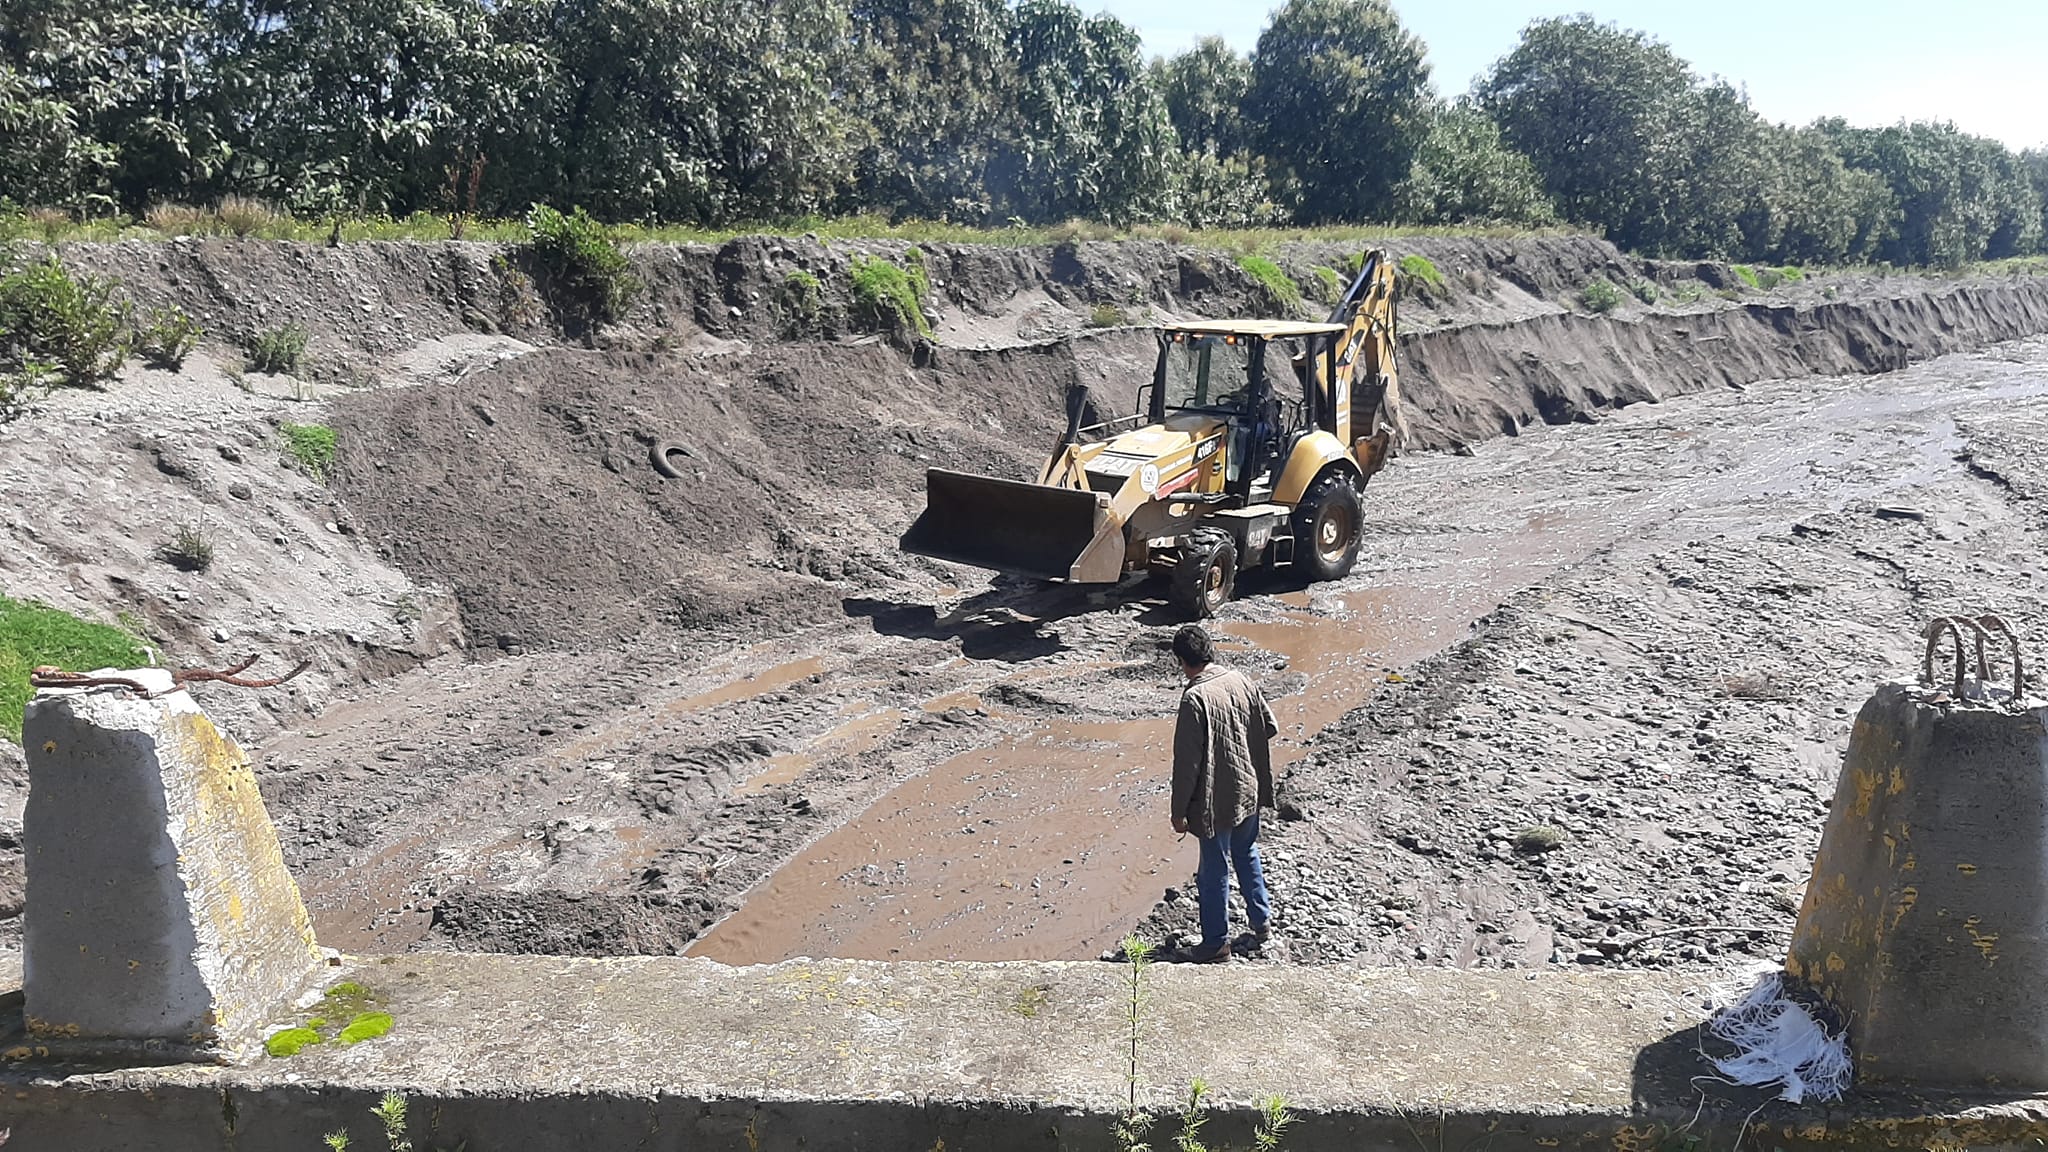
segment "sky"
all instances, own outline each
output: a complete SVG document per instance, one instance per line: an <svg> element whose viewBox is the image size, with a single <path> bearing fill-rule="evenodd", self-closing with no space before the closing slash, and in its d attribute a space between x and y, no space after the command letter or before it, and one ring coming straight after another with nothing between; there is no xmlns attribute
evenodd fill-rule
<svg viewBox="0 0 2048 1152"><path fill-rule="evenodd" d="M1403 23L1427 43L1438 92L1455 97L1516 44L1520 30L1532 20L1581 12L1649 33L1670 46L1704 75L1718 75L1747 89L1753 107L1769 119L1797 124L1836 114L1859 126L1883 126L1905 119L1953 120L1961 129L2021 148L2048 145L2048 0L1597 0L1393 0ZM1172 54L1206 35L1220 35L1241 51L1250 51L1277 0L1077 0L1084 10L1107 10L1141 32L1148 54Z"/></svg>

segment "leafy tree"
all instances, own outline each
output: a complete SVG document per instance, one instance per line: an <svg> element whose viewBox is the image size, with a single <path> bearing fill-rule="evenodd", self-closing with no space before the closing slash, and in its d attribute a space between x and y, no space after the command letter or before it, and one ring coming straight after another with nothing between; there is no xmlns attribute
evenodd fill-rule
<svg viewBox="0 0 2048 1152"><path fill-rule="evenodd" d="M208 96L210 79L203 50L210 6L198 0L150 3L133 0L0 0L0 194L22 203L60 205L89 211L138 210L150 199L187 196L219 170L228 152Z"/></svg>
<svg viewBox="0 0 2048 1152"><path fill-rule="evenodd" d="M1407 174L1417 148L1428 130L1429 76L1422 42L1404 28L1385 0L1287 0L1258 40L1245 110L1264 153L1293 191L1299 217L1308 222L1385 218L1391 205L1393 186Z"/></svg>
<svg viewBox="0 0 2048 1152"><path fill-rule="evenodd" d="M1003 0L855 0L852 9L851 95L859 144L849 208L877 207L899 216L979 220L993 212L986 174L999 146L1011 129L1017 79L1010 53L1012 17Z"/></svg>
<svg viewBox="0 0 2048 1152"><path fill-rule="evenodd" d="M1209 37L1171 60L1154 60L1150 81L1160 91L1184 153L1173 176L1179 217L1197 227L1244 227L1270 225L1284 218L1284 210L1275 201L1263 158L1257 155L1242 109L1252 81L1252 65L1218 37Z"/></svg>
<svg viewBox="0 0 2048 1152"><path fill-rule="evenodd" d="M1401 220L1427 224L1494 222L1539 226L1555 223L1556 214L1529 159L1505 147L1499 129L1486 114L1466 101L1435 110L1429 131L1418 150L1409 175L1394 191L1395 210Z"/></svg>
<svg viewBox="0 0 2048 1152"><path fill-rule="evenodd" d="M1663 45L1642 34L1581 17L1537 21L1526 28L1519 43L1475 88L1479 105L1497 121L1508 145L1531 158L1557 208L1567 219L1599 225L1620 245L1655 250L1668 236L1664 210L1649 182L1666 157L1675 96L1692 91L1696 80L1686 63Z"/></svg>
<svg viewBox="0 0 2048 1152"><path fill-rule="evenodd" d="M1018 215L1039 220L1081 216L1124 223L1170 215L1170 165L1179 148L1163 100L1150 84L1139 55L1139 36L1112 16L1087 17L1063 0L1025 0L1016 11L1011 47L1018 68L1017 129L997 186Z"/></svg>
<svg viewBox="0 0 2048 1152"><path fill-rule="evenodd" d="M2018 159L2021 167L2037 198L2043 206L2042 221L2042 240L2037 248L2048 252L2048 149L2034 149L2022 153Z"/></svg>
<svg viewBox="0 0 2048 1152"><path fill-rule="evenodd" d="M1206 151L1223 159L1244 154L1252 147L1242 110L1253 80L1252 65L1219 37L1207 37L1191 49L1168 60L1155 61L1151 78L1161 93L1181 144L1191 151Z"/></svg>
<svg viewBox="0 0 2048 1152"><path fill-rule="evenodd" d="M1877 250L1880 256L1895 263L1955 266L1974 260L2038 250L2042 237L2042 202L2017 159L1996 141L1969 136L1947 123L1911 123L1876 129L1852 129L1840 120L1828 120L1817 127L1832 140L1850 166L1876 174L1888 184L1900 211L1898 230Z"/></svg>
<svg viewBox="0 0 2048 1152"><path fill-rule="evenodd" d="M1818 130L1769 127L1764 134L1765 183L1759 187L1744 230L1749 236L1747 256L1784 263L1829 264L1876 259L1876 251L1896 229L1897 205L1888 186L1873 173L1848 167L1829 139Z"/></svg>

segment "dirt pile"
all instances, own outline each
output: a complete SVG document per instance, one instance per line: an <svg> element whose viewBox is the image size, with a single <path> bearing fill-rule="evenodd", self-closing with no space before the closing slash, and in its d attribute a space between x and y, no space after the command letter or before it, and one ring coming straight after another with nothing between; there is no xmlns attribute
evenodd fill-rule
<svg viewBox="0 0 2048 1152"><path fill-rule="evenodd" d="M454 588L475 641L509 651L558 646L604 647L632 639L656 625L733 634L770 631L838 614L842 590L900 583L923 565L896 552L894 540L921 504L924 470L932 466L1024 478L1050 443L1068 382L1143 371L1133 358L1148 342L1106 338L1004 351L945 351L921 370L884 345L801 344L719 354L605 353L564 349L535 353L445 387L364 393L336 414L340 466L333 483L368 537L403 568ZM657 472L651 453L659 446L675 476Z"/></svg>

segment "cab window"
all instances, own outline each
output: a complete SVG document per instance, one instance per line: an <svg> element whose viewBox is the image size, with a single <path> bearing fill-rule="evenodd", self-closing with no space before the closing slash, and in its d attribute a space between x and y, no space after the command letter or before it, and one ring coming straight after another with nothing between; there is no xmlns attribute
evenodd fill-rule
<svg viewBox="0 0 2048 1152"><path fill-rule="evenodd" d="M1193 408L1237 408L1242 406L1250 381L1250 357L1247 342L1227 343L1224 337L1176 334L1164 343L1164 407L1169 411Z"/></svg>

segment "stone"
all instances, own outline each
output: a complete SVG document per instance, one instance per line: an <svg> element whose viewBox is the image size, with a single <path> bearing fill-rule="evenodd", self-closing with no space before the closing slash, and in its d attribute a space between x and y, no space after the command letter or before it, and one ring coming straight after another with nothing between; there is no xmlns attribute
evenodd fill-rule
<svg viewBox="0 0 2048 1152"><path fill-rule="evenodd" d="M162 696L144 700L123 688L43 689L26 708L24 734L30 784L23 829L27 902L23 946L25 1014L34 1043L68 1055L211 1061L236 1059L254 1050L266 1021L310 986L324 962L246 756L161 669L97 673L135 679Z"/></svg>

